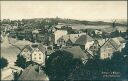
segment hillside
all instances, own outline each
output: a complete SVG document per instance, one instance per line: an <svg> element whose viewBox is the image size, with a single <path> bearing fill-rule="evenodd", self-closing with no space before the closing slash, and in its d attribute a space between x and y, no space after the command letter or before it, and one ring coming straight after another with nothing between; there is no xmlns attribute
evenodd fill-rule
<svg viewBox="0 0 128 81"><path fill-rule="evenodd" d="M113 22L98 21L93 21L81 20L69 19L55 18L32 18L34 19L29 19L15 20L11 20L9 21L11 22L7 22L10 20L7 21L4 20L0 23L4 24L6 24L15 25L17 22L18 24L18 26L22 28L26 27L29 28L41 28L48 27L46 28L53 27L56 25L57 25L57 23L73 24L76 24L88 26L88 25L91 26L112 26ZM124 19L120 20L116 20L115 25L118 26L127 26L127 20L122 20Z"/></svg>

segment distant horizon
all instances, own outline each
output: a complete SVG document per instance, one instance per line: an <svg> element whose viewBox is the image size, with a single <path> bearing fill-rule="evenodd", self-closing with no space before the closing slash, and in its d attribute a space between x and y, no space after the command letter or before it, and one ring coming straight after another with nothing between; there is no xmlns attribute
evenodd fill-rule
<svg viewBox="0 0 128 81"><path fill-rule="evenodd" d="M19 20L26 19L43 18L56 18L58 16L59 18L68 19L82 20L93 21L109 21L114 20L127 19L127 1L93 1L59 1L1 1L1 20L4 19Z"/></svg>
<svg viewBox="0 0 128 81"><path fill-rule="evenodd" d="M98 19L94 20L88 19L77 19L73 18L75 19L71 18L63 18L59 17L58 18L65 19L69 19L82 21L100 21L107 22L111 22L115 20L119 21L118 20L120 21L121 20L127 21L127 19ZM40 17L36 18L37 17L33 18L29 18L17 19L9 19L10 18L5 19L6 20L8 19L14 21L17 20L15 21L20 20L20 21L24 19L26 19L24 20L31 19L41 19L52 18L56 18L58 17L44 17L45 18ZM1 19L0 19L0 20L5 20L4 19Z"/></svg>

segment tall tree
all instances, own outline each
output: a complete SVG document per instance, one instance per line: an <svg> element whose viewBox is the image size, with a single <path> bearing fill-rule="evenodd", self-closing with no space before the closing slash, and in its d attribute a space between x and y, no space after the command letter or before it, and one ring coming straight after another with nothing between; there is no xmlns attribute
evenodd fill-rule
<svg viewBox="0 0 128 81"><path fill-rule="evenodd" d="M17 55L17 59L15 63L16 65L16 66L20 67L24 69L27 67L29 67L27 66L31 63L29 62L27 62L26 59L27 58L25 58L21 55Z"/></svg>
<svg viewBox="0 0 128 81"><path fill-rule="evenodd" d="M59 51L61 50L57 51L50 55L50 56L46 62L46 74L49 76L50 80L63 80L67 81L71 80L69 81L74 80L81 80L81 74L83 74L79 72L82 72L83 69L80 70L80 69L83 65L81 60L79 59L75 60L77 59L74 59L72 54L68 52L64 51Z"/></svg>

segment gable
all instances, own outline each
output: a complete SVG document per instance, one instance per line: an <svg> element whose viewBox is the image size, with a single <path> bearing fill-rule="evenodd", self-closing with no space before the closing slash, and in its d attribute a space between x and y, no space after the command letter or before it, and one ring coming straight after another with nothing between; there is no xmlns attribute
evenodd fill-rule
<svg viewBox="0 0 128 81"><path fill-rule="evenodd" d="M68 44L72 44L73 43L69 38L66 43Z"/></svg>
<svg viewBox="0 0 128 81"><path fill-rule="evenodd" d="M23 52L27 52L30 51L30 49L29 51L26 47L24 50L23 48Z"/></svg>
<svg viewBox="0 0 128 81"><path fill-rule="evenodd" d="M31 54L32 48L28 45L24 46L24 47L21 51L21 53L25 52L23 53L27 52L25 53L30 52Z"/></svg>
<svg viewBox="0 0 128 81"><path fill-rule="evenodd" d="M79 37L75 42L75 44L84 45L85 45L85 44L87 41L86 35L83 35Z"/></svg>
<svg viewBox="0 0 128 81"><path fill-rule="evenodd" d="M34 48L36 49L33 49L32 53L40 53L44 54L45 52L44 50L44 52L38 48Z"/></svg>
<svg viewBox="0 0 128 81"><path fill-rule="evenodd" d="M103 50L111 48L111 50L115 51L116 49L117 51L118 47L114 45L114 41L113 43L112 40L109 39L109 40L105 42L105 43L101 48L101 50Z"/></svg>

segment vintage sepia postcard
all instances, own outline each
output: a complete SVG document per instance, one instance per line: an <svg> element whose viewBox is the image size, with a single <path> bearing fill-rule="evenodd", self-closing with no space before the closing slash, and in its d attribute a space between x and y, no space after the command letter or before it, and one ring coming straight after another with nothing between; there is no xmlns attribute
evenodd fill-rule
<svg viewBox="0 0 128 81"><path fill-rule="evenodd" d="M1 13L0 26L0 31L1 56L0 58L1 80L20 81L128 81L128 35L127 12L127 1L0 1L1 3L0 8L1 6L0 15Z"/></svg>

